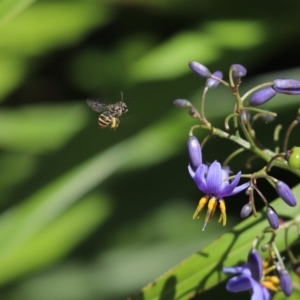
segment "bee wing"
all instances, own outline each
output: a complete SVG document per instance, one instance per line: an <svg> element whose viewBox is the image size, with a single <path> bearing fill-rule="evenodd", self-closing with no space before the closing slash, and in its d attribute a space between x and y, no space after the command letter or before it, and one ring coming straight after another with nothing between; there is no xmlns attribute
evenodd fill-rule
<svg viewBox="0 0 300 300"><path fill-rule="evenodd" d="M100 112L107 108L109 106L105 104L98 101L99 100L91 99L87 99L86 101L89 107L91 107L94 111L99 112Z"/></svg>

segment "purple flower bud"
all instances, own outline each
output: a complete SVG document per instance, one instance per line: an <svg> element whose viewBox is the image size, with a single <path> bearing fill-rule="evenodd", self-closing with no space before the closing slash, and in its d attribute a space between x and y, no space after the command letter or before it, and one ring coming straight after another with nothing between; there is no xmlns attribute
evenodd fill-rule
<svg viewBox="0 0 300 300"><path fill-rule="evenodd" d="M233 64L233 66L232 64L230 68L232 71L232 77L235 78L240 78L245 76L247 72L246 68L243 66L239 64Z"/></svg>
<svg viewBox="0 0 300 300"><path fill-rule="evenodd" d="M201 148L200 144L198 140L195 136L189 136L189 138L187 144L188 152L190 159L190 164L193 171L196 171L198 167L202 164L202 155Z"/></svg>
<svg viewBox="0 0 300 300"><path fill-rule="evenodd" d="M273 122L275 119L275 117L271 115L267 114L265 114L262 118L264 122L269 123Z"/></svg>
<svg viewBox="0 0 300 300"><path fill-rule="evenodd" d="M285 183L281 181L277 181L275 184L275 188L279 196L283 199L285 203L292 207L296 206L297 202L290 188Z"/></svg>
<svg viewBox="0 0 300 300"><path fill-rule="evenodd" d="M283 271L282 269L280 273L279 271L279 276L281 288L283 292L287 297L291 295L293 290L292 281L292 280L288 272L284 269Z"/></svg>
<svg viewBox="0 0 300 300"><path fill-rule="evenodd" d="M173 103L176 107L181 108L186 108L191 107L191 103L188 100L184 99L177 99L173 101Z"/></svg>
<svg viewBox="0 0 300 300"><path fill-rule="evenodd" d="M208 77L211 75L210 71L203 65L197 62L189 62L189 66L198 76L207 78Z"/></svg>
<svg viewBox="0 0 300 300"><path fill-rule="evenodd" d="M266 215L269 223L271 227L272 228L276 230L277 228L278 230L279 224L279 219L277 214L273 207L269 206L268 206L266 211Z"/></svg>
<svg viewBox="0 0 300 300"><path fill-rule="evenodd" d="M218 86L220 82L220 81L217 80L213 78L208 78L206 82L206 87L210 88L214 88ZM223 75L221 71L217 71L212 74L212 75L218 78L222 79Z"/></svg>
<svg viewBox="0 0 300 300"><path fill-rule="evenodd" d="M273 88L276 92L284 94L295 95L296 95L300 94L300 81L295 79L276 79L272 81L274 82Z"/></svg>
<svg viewBox="0 0 300 300"><path fill-rule="evenodd" d="M243 219L249 216L252 212L252 207L251 203L247 203L247 204L243 206L241 211L240 214L241 218L243 218Z"/></svg>
<svg viewBox="0 0 300 300"><path fill-rule="evenodd" d="M252 106L258 106L265 103L271 99L277 94L275 90L271 87L267 87L267 88L262 89L257 92L253 94L249 101L249 104Z"/></svg>
<svg viewBox="0 0 300 300"><path fill-rule="evenodd" d="M263 273L262 259L259 253L256 249L251 249L249 252L248 256L248 260L247 263L250 270L253 278L258 281L260 281L261 277L262 277Z"/></svg>

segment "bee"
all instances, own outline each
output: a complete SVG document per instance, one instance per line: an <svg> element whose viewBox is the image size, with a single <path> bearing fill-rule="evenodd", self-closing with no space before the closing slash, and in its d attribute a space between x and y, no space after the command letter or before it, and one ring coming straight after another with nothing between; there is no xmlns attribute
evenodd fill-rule
<svg viewBox="0 0 300 300"><path fill-rule="evenodd" d="M98 123L101 129L103 129L109 127L112 129L116 129L119 126L120 122L119 118L120 116L128 111L127 105L123 102L123 96L121 92L121 98L122 100L114 104L109 104L109 105L102 103L97 100L89 99L87 101L88 106L90 106L94 111L98 112L102 112L99 117L98 119Z"/></svg>

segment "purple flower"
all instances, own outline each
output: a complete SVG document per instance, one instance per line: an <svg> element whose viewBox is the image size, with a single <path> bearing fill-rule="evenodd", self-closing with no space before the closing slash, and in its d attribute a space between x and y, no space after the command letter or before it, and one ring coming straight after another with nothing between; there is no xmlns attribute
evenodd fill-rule
<svg viewBox="0 0 300 300"><path fill-rule="evenodd" d="M220 208L221 212L220 217L218 221L223 223L223 227L226 223L226 208L225 203L223 198L236 194L240 192L248 187L250 183L248 182L239 186L237 186L241 176L241 172L238 173L232 182L225 179L229 177L229 169L222 169L219 162L215 161L209 166L202 164L195 170L189 165L188 167L190 175L194 180L198 187L206 195L200 199L198 206L193 216L193 219L198 218L201 211L208 201L208 210L206 214L205 221L203 228L203 231L207 224L212 218L218 204Z"/></svg>
<svg viewBox="0 0 300 300"><path fill-rule="evenodd" d="M249 290L253 292L252 293L251 300L270 300L271 296L269 292L266 287L264 287L260 281L262 276L262 271L263 267L262 264L262 260L258 252L254 249L250 251L248 256L248 260L246 264L239 266L228 268L223 268L223 272L229 274L233 274L238 275L232 278L227 282L226 289L231 292L235 293Z"/></svg>

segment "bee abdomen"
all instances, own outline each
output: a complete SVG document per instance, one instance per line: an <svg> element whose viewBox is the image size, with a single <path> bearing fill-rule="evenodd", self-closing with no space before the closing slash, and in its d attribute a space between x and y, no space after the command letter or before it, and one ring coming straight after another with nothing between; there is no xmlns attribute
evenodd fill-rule
<svg viewBox="0 0 300 300"><path fill-rule="evenodd" d="M107 115L104 113L100 115L98 121L98 125L99 123L100 128L106 128L112 121L112 117L109 115Z"/></svg>

